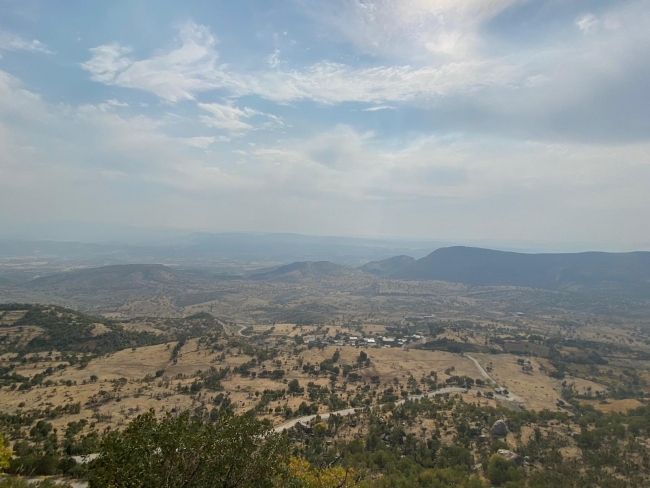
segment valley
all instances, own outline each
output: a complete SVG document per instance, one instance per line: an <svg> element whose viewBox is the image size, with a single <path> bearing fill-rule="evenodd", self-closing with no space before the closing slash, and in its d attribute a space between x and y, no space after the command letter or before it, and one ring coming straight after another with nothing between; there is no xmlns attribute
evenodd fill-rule
<svg viewBox="0 0 650 488"><path fill-rule="evenodd" d="M634 436L636 449L626 461L641 467L647 458L645 420L650 390L650 330L646 313L648 304L636 294L606 297L573 289L531 288L507 284L478 284L433 280L416 281L389 277L399 267L411 268L418 261L400 258L355 269L325 262L294 263L226 279L161 265L129 265L75 270L32 279L25 284L3 289L5 304L0 305L0 422L14 454L10 472L85 478L107 432L121 432L150 410L159 418L186 413L209 424L231 415L257 419L266 429L292 439L296 454L312 463L348 452L342 463L360 474L360 478L389 486L405 472L380 470L354 452L360 442L368 456L412 457L405 441L429 450L432 461L417 460L417 471L439 468L452 447L461 458L448 462L480 480L490 478L485 468L496 451L529 458L516 464L511 479L551 478L557 470L551 459L557 455L587 477L595 477L607 487L631 478L614 469L622 459L611 458L606 472L591 462L601 447L621 449ZM599 445L587 445L584 437L604 419L622 424L622 437L604 432ZM637 487L650 480L645 470L637 470ZM500 419L508 426L502 435L493 430Z"/></svg>

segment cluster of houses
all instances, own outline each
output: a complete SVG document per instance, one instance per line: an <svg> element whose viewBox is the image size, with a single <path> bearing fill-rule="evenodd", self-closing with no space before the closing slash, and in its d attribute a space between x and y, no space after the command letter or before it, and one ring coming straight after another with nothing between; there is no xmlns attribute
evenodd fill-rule
<svg viewBox="0 0 650 488"><path fill-rule="evenodd" d="M422 338L422 336L414 333L413 335L400 338L390 337L385 336L376 338L370 337L350 336L345 340L333 340L321 339L319 340L315 337L306 338L304 343L313 344L341 346L347 345L354 346L379 347L401 347L407 343L409 339L418 340Z"/></svg>

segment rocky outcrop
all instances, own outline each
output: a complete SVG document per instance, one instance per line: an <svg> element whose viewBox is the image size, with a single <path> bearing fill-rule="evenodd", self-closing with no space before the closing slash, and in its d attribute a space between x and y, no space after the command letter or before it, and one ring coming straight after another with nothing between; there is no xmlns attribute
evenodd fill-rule
<svg viewBox="0 0 650 488"><path fill-rule="evenodd" d="M504 420L500 419L500 420L496 421L492 427L492 435L499 436L506 436L508 432L508 428Z"/></svg>
<svg viewBox="0 0 650 488"><path fill-rule="evenodd" d="M511 462L513 462L519 465L523 464L523 457L518 454L512 451L504 449L498 449L497 454L503 457L507 460Z"/></svg>

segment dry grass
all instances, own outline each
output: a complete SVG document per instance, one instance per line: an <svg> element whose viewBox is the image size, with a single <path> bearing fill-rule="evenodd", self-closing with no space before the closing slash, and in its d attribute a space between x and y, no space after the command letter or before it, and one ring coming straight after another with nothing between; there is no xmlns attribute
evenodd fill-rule
<svg viewBox="0 0 650 488"><path fill-rule="evenodd" d="M587 403L592 405L598 410L608 413L616 412L619 413L623 413L629 410L644 406L644 404L639 401L635 399L622 399L620 400L608 400L607 403L603 403L596 401L582 401L583 403Z"/></svg>
<svg viewBox="0 0 650 488"><path fill-rule="evenodd" d="M534 358L530 358L533 373L522 372L522 366L517 363L518 356L503 354L498 355L480 354L472 354L498 383L523 399L526 407L537 410L546 408L554 410L557 402L560 398L561 384L540 371L540 365Z"/></svg>

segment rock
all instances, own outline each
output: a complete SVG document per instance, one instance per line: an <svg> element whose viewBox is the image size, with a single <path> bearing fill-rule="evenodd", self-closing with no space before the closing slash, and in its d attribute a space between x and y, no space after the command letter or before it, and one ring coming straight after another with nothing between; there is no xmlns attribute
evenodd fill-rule
<svg viewBox="0 0 650 488"><path fill-rule="evenodd" d="M492 427L492 435L501 436L506 436L508 432L508 428L503 419L496 421Z"/></svg>
<svg viewBox="0 0 650 488"><path fill-rule="evenodd" d="M509 450L503 449L499 449L496 453L503 457L507 460L515 463L519 465L523 464L523 459L520 455Z"/></svg>

